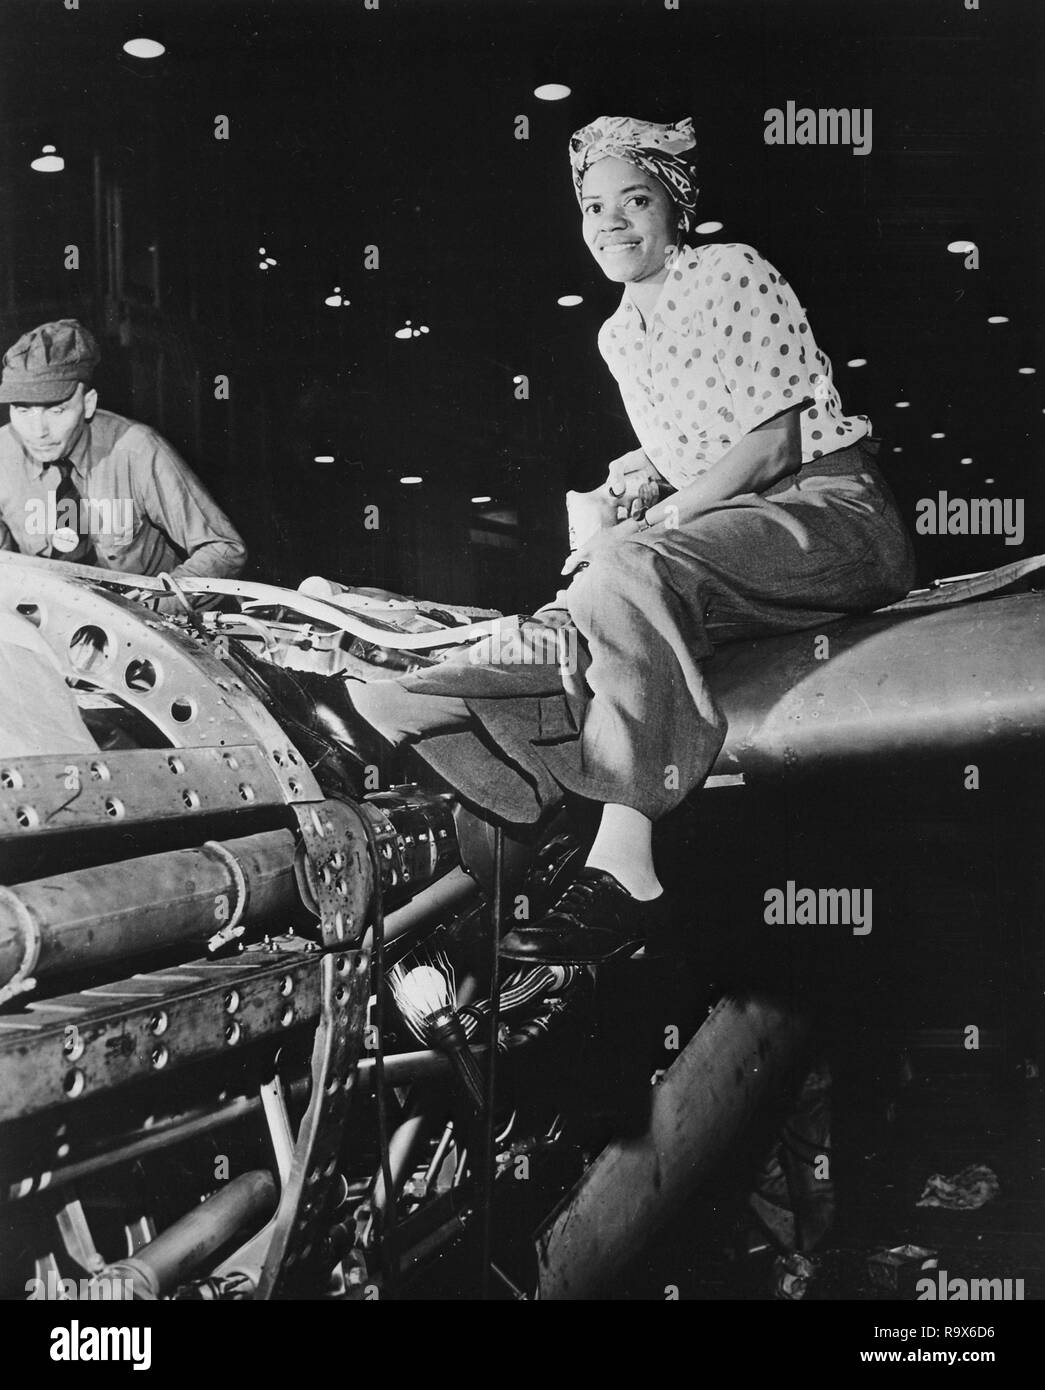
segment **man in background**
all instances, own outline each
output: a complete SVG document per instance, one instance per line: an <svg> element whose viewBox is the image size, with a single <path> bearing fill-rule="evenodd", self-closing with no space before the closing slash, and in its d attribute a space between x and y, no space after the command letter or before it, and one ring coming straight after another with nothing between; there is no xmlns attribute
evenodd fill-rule
<svg viewBox="0 0 1045 1390"><path fill-rule="evenodd" d="M147 426L99 408L91 379L100 357L95 337L75 319L42 324L23 335L3 356L0 402L10 405L10 423L0 429L0 549L142 575L170 574L173 579L235 576L243 570L248 552L238 532L174 449ZM175 607L171 599L163 599L161 607Z"/></svg>

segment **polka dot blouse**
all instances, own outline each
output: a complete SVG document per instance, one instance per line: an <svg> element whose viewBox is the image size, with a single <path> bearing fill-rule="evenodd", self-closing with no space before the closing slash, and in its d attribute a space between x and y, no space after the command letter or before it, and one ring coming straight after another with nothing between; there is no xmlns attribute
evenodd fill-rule
<svg viewBox="0 0 1045 1390"><path fill-rule="evenodd" d="M742 244L711 244L695 249L683 247L676 254L645 328L627 289L619 309L600 329L599 348L619 384L626 410L645 453L668 482L678 489L705 473L743 436L788 408L801 405L802 463L848 446L871 432L867 416L844 416L827 357L817 346L803 309L785 278L752 248Z"/></svg>

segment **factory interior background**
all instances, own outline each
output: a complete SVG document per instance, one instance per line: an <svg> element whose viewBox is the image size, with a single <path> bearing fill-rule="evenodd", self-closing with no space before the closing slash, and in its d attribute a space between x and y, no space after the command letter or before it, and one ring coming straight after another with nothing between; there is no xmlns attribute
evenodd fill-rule
<svg viewBox="0 0 1045 1390"><path fill-rule="evenodd" d="M1041 188L1036 159L1042 112L1033 5L1008 3L977 14L947 0L911 4L699 0L672 12L652 3L384 0L378 11L342 1L84 3L79 10L9 0L0 16L5 68L0 146L0 327L7 341L46 318L79 315L102 339L101 404L150 422L179 448L246 536L256 576L295 584L308 573L513 611L552 596L566 543L563 491L594 486L633 437L594 337L620 297L583 246L565 151L570 132L604 110L696 122L701 193L702 240L751 243L790 278L832 363L845 408L871 416L887 476L911 522L919 497L1023 497L1033 525L1041 473ZM872 109L872 149L765 145L765 110L807 106ZM998 537L919 536L921 580L991 567L1034 552L1031 534L1016 548ZM152 62L123 53L125 34L144 25L168 50ZM46 143L65 161L57 174L31 168ZM540 102L533 90L551 82L570 87L567 99ZM947 247L968 240L978 248L978 269ZM380 528L364 527L365 506L381 508ZM79 247L79 269L64 269L67 245ZM229 377L228 399L214 399L218 375ZM228 139L214 138L220 115L228 117Z"/></svg>

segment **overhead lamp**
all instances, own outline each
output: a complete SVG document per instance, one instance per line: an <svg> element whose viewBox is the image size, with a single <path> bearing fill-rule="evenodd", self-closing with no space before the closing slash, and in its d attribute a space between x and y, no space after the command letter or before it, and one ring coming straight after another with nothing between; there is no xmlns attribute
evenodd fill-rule
<svg viewBox="0 0 1045 1390"><path fill-rule="evenodd" d="M1022 366L1018 368L1018 373L1022 375L1032 375L1036 374L1036 369L1032 366Z"/></svg>
<svg viewBox="0 0 1045 1390"><path fill-rule="evenodd" d="M986 485L992 485L995 483L995 479L992 477L987 477L983 480Z"/></svg>
<svg viewBox="0 0 1045 1390"><path fill-rule="evenodd" d="M415 475L408 475L400 478L399 480L402 485L416 485L421 484L423 480L421 476Z"/></svg>
<svg viewBox="0 0 1045 1390"><path fill-rule="evenodd" d="M563 84L557 83L547 83L537 86L534 90L534 96L541 100L548 101L556 101L565 99L571 95L571 88Z"/></svg>
<svg viewBox="0 0 1045 1390"><path fill-rule="evenodd" d="M314 457L314 462L323 464L335 462L335 456L331 455L318 455Z"/></svg>
<svg viewBox="0 0 1045 1390"><path fill-rule="evenodd" d="M895 402L895 408L901 409L904 408L909 408L911 402L904 400Z"/></svg>
<svg viewBox="0 0 1045 1390"><path fill-rule="evenodd" d="M868 359L857 357L847 361L846 365L851 368L859 368L867 365Z"/></svg>
<svg viewBox="0 0 1045 1390"><path fill-rule="evenodd" d="M940 440L945 438L945 434L942 432L933 432L930 437L934 440Z"/></svg>
<svg viewBox="0 0 1045 1390"><path fill-rule="evenodd" d="M569 294L558 297L557 304L562 307L574 307L583 303L583 297L576 294Z"/></svg>
<svg viewBox="0 0 1045 1390"><path fill-rule="evenodd" d="M275 267L278 263L276 259L272 257L265 257L265 263L271 267Z"/></svg>
<svg viewBox="0 0 1045 1390"><path fill-rule="evenodd" d="M993 315L988 317L987 322L992 325L997 325L1006 324L1010 321L1008 317L1003 315Z"/></svg>
<svg viewBox="0 0 1045 1390"><path fill-rule="evenodd" d="M975 243L970 240L964 239L959 239L949 243L947 247L947 251L955 254L965 254L977 249Z"/></svg>
<svg viewBox="0 0 1045 1390"><path fill-rule="evenodd" d="M470 499L473 504L483 504L491 502L493 500L491 496L475 496Z"/></svg>
<svg viewBox="0 0 1045 1390"><path fill-rule="evenodd" d="M966 466L970 465L974 462L972 457L964 457L960 459L960 464Z"/></svg>
<svg viewBox="0 0 1045 1390"><path fill-rule="evenodd" d="M46 173L52 173L61 172L65 167L65 162L63 157L57 154L54 144L44 144L41 154L31 161L30 167L37 172Z"/></svg>
<svg viewBox="0 0 1045 1390"><path fill-rule="evenodd" d="M123 51L133 57L146 60L155 59L163 55L166 51L165 45L154 39L141 37L128 40L123 45Z"/></svg>
<svg viewBox="0 0 1045 1390"><path fill-rule="evenodd" d="M332 294L325 297L324 304L329 307L349 307L350 301L342 295L340 286L335 286Z"/></svg>
<svg viewBox="0 0 1045 1390"><path fill-rule="evenodd" d="M897 453L902 453L903 451L902 446L893 446L892 452Z"/></svg>
<svg viewBox="0 0 1045 1390"><path fill-rule="evenodd" d="M700 235L710 235L723 230L723 222L711 220L702 222L695 227L695 232Z"/></svg>

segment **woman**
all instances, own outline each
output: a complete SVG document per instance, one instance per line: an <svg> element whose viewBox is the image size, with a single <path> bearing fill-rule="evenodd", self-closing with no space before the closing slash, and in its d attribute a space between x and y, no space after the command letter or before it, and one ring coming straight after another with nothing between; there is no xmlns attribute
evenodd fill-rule
<svg viewBox="0 0 1045 1390"><path fill-rule="evenodd" d="M589 532L563 568L573 581L554 603L520 624L510 662L492 641L468 660L353 689L352 701L371 725L392 742L409 741L483 812L511 823L536 821L568 791L603 805L599 827L585 865L548 916L510 931L501 944L506 958L528 962L599 963L642 945L665 905L652 854L652 825L702 782L720 750L726 726L704 680L703 663L719 641L804 628L892 602L913 583L912 545L876 466L868 419L843 415L830 368L787 281L750 247L735 243L689 248L697 193L686 156L696 145L690 120L664 125L623 117L602 117L572 136L570 154L585 243L607 277L626 286L620 307L602 327L598 344L617 382L641 447L612 463L607 483L588 498ZM577 670L545 659L549 626L579 634Z"/></svg>

